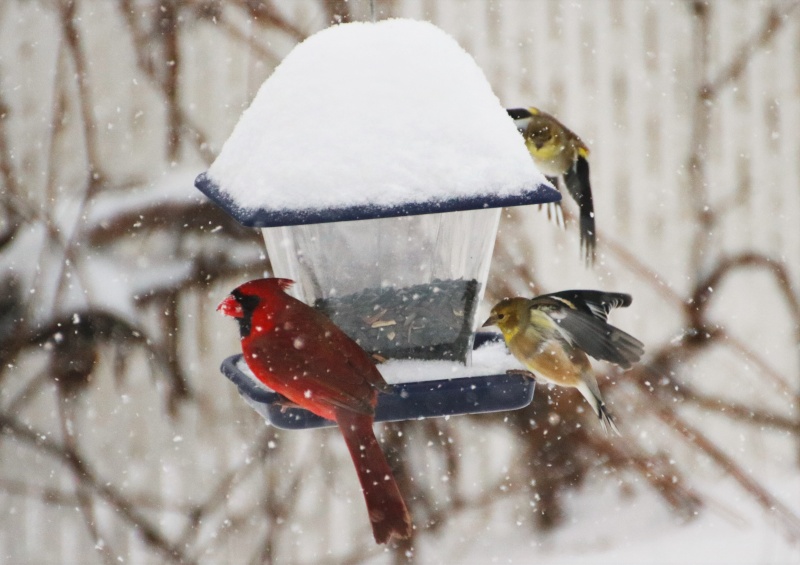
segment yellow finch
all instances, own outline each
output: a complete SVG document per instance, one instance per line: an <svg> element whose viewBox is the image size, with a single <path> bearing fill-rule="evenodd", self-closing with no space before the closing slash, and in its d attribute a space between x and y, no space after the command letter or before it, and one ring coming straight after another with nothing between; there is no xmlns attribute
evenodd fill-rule
<svg viewBox="0 0 800 565"><path fill-rule="evenodd" d="M553 116L534 107L516 109L507 109L508 114L515 122L536 165L555 187L559 189L559 179L562 177L567 190L579 207L579 222L581 246L588 264L594 264L596 241L595 222L588 161L589 150L577 134L573 132Z"/></svg>
<svg viewBox="0 0 800 565"><path fill-rule="evenodd" d="M501 331L510 352L530 370L545 380L561 386L576 388L587 400L598 417L604 430L610 428L619 435L615 424L605 405L588 357L609 361L627 369L642 356L644 350L641 342L625 332L607 323L607 315L613 308L630 306L632 299L630 295L589 290L568 290L527 299L521 297L504 299L493 308L484 326L496 325Z"/></svg>

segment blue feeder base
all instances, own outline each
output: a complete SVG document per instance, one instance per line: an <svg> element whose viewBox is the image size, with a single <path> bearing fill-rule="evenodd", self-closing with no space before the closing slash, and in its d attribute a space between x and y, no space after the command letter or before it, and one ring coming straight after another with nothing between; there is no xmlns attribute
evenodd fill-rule
<svg viewBox="0 0 800 565"><path fill-rule="evenodd" d="M533 398L535 384L533 379L517 374L500 374L487 376L405 383L393 385L391 394L379 394L374 421L401 421L462 414L506 411L522 408L530 404ZM237 367L243 355L239 354L224 359L221 368L222 373L236 385L243 398L273 426L284 429L305 429L334 426L334 422L320 417L304 409L286 407L284 397L260 387Z"/></svg>

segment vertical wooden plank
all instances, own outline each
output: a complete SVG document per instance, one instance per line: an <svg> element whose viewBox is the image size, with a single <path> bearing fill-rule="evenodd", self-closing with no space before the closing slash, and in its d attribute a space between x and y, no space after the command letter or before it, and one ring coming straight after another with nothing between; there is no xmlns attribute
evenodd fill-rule
<svg viewBox="0 0 800 565"><path fill-rule="evenodd" d="M779 187L785 195L784 215L781 230L785 236L782 243L781 256L787 263L796 286L800 280L800 238L790 236L793 230L800 224L800 191L789 188L800 182L800 137L795 132L800 131L800 26L795 15L794 20L787 24L788 28L779 39L779 60L781 67L778 76L780 83L781 119L779 126L781 150L777 167L781 174Z"/></svg>

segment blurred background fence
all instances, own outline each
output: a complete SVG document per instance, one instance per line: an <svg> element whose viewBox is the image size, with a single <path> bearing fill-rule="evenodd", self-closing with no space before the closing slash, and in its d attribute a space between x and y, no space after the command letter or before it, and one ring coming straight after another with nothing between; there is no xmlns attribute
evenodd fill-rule
<svg viewBox="0 0 800 565"><path fill-rule="evenodd" d="M505 107L537 106L560 117L590 145L600 259L594 271L583 268L569 202L565 231L535 208L509 209L503 220L482 315L499 297L585 287L631 292L633 306L611 320L647 343L646 361L624 375L599 365L601 384L625 437L607 439L574 394L539 387L532 407L506 414L392 424L381 427L384 444L418 526L413 539L385 551L372 543L357 482L343 443L328 431L290 433L267 428L217 370L220 360L238 349L236 328L213 311L229 288L263 273L267 264L257 232L240 228L193 189L193 178L208 166L263 81L298 41L334 22L370 19L368 0L6 0L0 4L0 511L0 561L10 563L75 562L326 562L467 560L475 552L527 542L580 517L566 501L609 490L661 508L652 521L688 521L725 505L706 487L720 481L758 508L746 520L767 523L791 546L800 543L797 470L800 457L800 23L799 1L716 1L374 0L378 18L399 16L430 20L451 34L478 61ZM608 510L583 525L600 539L627 515Z"/></svg>

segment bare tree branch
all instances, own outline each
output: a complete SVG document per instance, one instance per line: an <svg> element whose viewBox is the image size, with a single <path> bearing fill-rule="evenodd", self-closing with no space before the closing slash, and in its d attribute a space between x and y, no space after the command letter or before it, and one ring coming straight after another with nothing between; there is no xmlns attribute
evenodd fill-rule
<svg viewBox="0 0 800 565"><path fill-rule="evenodd" d="M101 534L96 519L92 499L84 484L81 466L76 464L76 458L67 458L66 462L73 475L75 496L78 502L78 506L84 518L84 523L91 538L92 544L97 550L105 564L110 565L117 562L117 557L121 557L119 553L113 550ZM57 400L63 441L65 449L77 454L78 452L76 439L71 430L71 422L75 421L69 398L62 392Z"/></svg>
<svg viewBox="0 0 800 565"><path fill-rule="evenodd" d="M136 16L137 12L133 5L132 0L119 0L120 11L128 27L133 41L137 64L140 70L157 88L164 97L165 103L170 104L170 95L168 91L166 82L160 79L153 64L146 55L147 39L141 31ZM198 126L190 118L179 104L176 97L170 109L170 121L173 133L180 130L186 133L186 138L192 141L199 154L208 165L216 158L208 144L207 137Z"/></svg>
<svg viewBox="0 0 800 565"><path fill-rule="evenodd" d="M76 23L77 0L59 0L58 8L63 37L67 46L75 71L75 79L78 89L79 99L89 174L87 191L84 197L84 201L91 197L105 179L102 169L100 165L101 161L98 151L96 136L96 126L89 84L88 67L85 56L82 37Z"/></svg>
<svg viewBox="0 0 800 565"><path fill-rule="evenodd" d="M179 155L182 126L182 121L178 83L180 74L181 60L179 44L180 16L181 4L180 0L163 0L160 6L159 29L164 47L164 61L165 69L163 81L163 90L167 103L167 155L172 162L177 161Z"/></svg>
<svg viewBox="0 0 800 565"><path fill-rule="evenodd" d="M800 2L794 0L790 2L782 2L772 6L768 11L757 34L742 44L730 62L719 71L716 77L701 85L699 90L698 97L705 100L711 100L717 97L722 89L737 81L752 63L755 54L768 45L785 24L794 10L800 6Z"/></svg>
<svg viewBox="0 0 800 565"><path fill-rule="evenodd" d="M685 440L695 446L708 456L741 486L745 490L750 493L768 515L779 515L779 523L788 539L795 543L800 543L800 518L782 502L770 493L748 473L723 452L718 446L698 429L690 425L671 408L662 406L657 408L656 412L660 419L683 436Z"/></svg>
<svg viewBox="0 0 800 565"><path fill-rule="evenodd" d="M95 471L85 462L83 457L73 449L56 443L43 433L24 426L15 419L7 414L0 412L0 433L12 435L15 439L55 458L71 469L75 475L79 477L83 486L98 496L115 509L118 515L132 526L142 537L145 543L169 561L175 561L181 563L191 563L180 548L174 545L152 524L140 514L135 505L115 489L110 482L100 479Z"/></svg>
<svg viewBox="0 0 800 565"><path fill-rule="evenodd" d="M254 22L263 27L269 27L284 32L297 42L303 41L310 34L302 30L293 23L282 16L279 10L274 5L271 0L234 0L244 11L252 17Z"/></svg>

